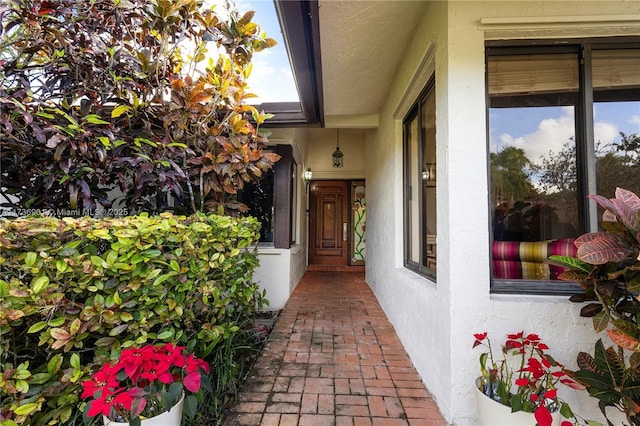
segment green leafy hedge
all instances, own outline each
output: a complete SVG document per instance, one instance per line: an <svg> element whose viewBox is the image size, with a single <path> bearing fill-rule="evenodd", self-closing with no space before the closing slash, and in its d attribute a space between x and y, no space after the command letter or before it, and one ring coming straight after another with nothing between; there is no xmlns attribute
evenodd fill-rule
<svg viewBox="0 0 640 426"><path fill-rule="evenodd" d="M132 217L103 219L43 217L0 221L0 421L9 419L18 424L43 425L51 422L78 423L83 401L79 401L79 383L107 359L117 357L122 348L154 342L173 342L183 345L205 360L214 359L216 346L232 337L266 301L250 278L258 262L254 248L260 225L255 219L211 215L177 216L164 213L153 217L144 214Z"/></svg>

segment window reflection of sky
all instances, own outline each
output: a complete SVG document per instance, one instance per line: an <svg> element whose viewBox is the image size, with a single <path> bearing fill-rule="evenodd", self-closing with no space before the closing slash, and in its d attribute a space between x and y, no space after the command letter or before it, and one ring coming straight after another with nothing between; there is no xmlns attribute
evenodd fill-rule
<svg viewBox="0 0 640 426"><path fill-rule="evenodd" d="M507 146L514 146L523 149L528 157L533 160L550 151L557 152L575 133L573 107L530 107L528 108L491 108L490 113L490 146L491 152L497 152ZM606 145L620 140L620 132L627 134L640 134L640 101L631 101L627 102L619 102L595 103L594 108L594 139L602 145Z"/></svg>
<svg viewBox="0 0 640 426"><path fill-rule="evenodd" d="M508 145L523 149L527 157L533 161L551 151L558 152L575 134L575 129L573 107L529 107L527 108L511 108L491 109L492 117L497 110L498 116L491 119L491 152L498 152Z"/></svg>

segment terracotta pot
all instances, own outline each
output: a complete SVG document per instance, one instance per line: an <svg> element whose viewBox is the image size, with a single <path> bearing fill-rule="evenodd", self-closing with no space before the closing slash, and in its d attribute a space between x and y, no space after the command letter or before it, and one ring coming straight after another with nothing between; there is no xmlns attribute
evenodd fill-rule
<svg viewBox="0 0 640 426"><path fill-rule="evenodd" d="M537 424L533 413L518 411L520 412L511 413L511 408L496 401L490 398L480 391L479 386L480 379L477 379L475 388L479 420L479 426L533 426ZM552 413L552 426L559 426L561 422L561 416L559 412Z"/></svg>
<svg viewBox="0 0 640 426"><path fill-rule="evenodd" d="M185 394L183 392L180 400L169 410L151 418L141 420L141 426L180 426L182 418ZM105 416L103 416L104 425L109 426L129 426L129 422L117 422L109 419Z"/></svg>

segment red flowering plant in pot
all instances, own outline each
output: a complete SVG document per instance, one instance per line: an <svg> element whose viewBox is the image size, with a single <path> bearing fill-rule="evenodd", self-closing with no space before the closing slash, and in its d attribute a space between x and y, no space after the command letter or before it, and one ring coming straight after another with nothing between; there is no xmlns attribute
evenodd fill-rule
<svg viewBox="0 0 640 426"><path fill-rule="evenodd" d="M154 417L170 410L184 397L184 411L191 416L196 413L197 395L202 385L208 386L209 364L204 361L184 352L185 347L168 343L164 345L148 345L138 348L129 348L122 351L120 357L114 362L105 363L89 380L82 382L83 390L81 398L93 398L84 410L87 417L103 416L114 422L128 422L132 425L140 424L141 419Z"/></svg>
<svg viewBox="0 0 640 426"><path fill-rule="evenodd" d="M560 383L574 389L583 389L572 377L569 371L546 352L550 348L535 334L525 334L521 332L512 334L508 334L505 343L501 345L502 359L494 358L493 348L486 332L474 334L475 339L473 347L484 346L489 350L480 355L480 364L481 376L478 380L478 388L486 396L510 408L512 413L520 411L533 413L538 426L552 426L552 413L559 410L562 417L574 420L577 425L577 420L569 405L558 397L557 388ZM569 426L573 422L563 421L561 426Z"/></svg>

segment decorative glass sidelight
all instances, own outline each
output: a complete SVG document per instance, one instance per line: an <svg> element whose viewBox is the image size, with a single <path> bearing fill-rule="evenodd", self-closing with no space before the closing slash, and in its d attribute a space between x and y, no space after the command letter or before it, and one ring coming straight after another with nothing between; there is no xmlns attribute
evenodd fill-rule
<svg viewBox="0 0 640 426"><path fill-rule="evenodd" d="M351 260L352 264L360 264L364 263L366 256L366 189L365 184L362 180L361 182L354 182L352 185L352 200L351 204L352 212L352 249Z"/></svg>

